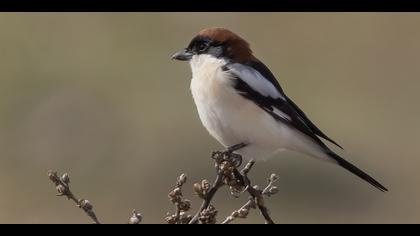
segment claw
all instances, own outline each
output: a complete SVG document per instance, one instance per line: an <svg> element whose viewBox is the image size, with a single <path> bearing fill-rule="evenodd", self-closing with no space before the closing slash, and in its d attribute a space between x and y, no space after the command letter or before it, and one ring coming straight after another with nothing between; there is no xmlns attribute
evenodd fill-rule
<svg viewBox="0 0 420 236"><path fill-rule="evenodd" d="M242 165L242 156L238 154L231 153L230 156L230 157L232 160L232 162L235 166L237 168Z"/></svg>

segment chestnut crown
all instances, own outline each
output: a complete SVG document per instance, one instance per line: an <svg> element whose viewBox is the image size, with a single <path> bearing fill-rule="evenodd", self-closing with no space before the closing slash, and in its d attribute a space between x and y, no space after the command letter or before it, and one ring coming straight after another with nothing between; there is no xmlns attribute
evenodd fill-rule
<svg viewBox="0 0 420 236"><path fill-rule="evenodd" d="M177 53L173 57L173 59L183 60L187 60L191 59L193 55L208 54L213 56L219 58L223 57L236 62L241 62L254 59L252 52L249 45L246 41L236 34L224 28L216 27L202 29L191 41L188 47Z"/></svg>

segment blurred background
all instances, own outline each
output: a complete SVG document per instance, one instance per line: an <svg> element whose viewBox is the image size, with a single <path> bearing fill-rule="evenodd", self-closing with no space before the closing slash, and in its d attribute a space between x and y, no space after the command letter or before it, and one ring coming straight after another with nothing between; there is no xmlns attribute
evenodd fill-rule
<svg viewBox="0 0 420 236"><path fill-rule="evenodd" d="M189 90L190 74L189 64L170 60L172 53L187 45L192 37L203 28L213 26L227 27L249 41L257 57L264 61L281 82L286 92L323 131L345 147L345 151L337 151L347 159L366 171L391 190L383 194L341 168L293 152L285 152L265 162L257 163L251 174L254 184L264 185L270 173L278 173L280 193L266 200L274 220L279 223L420 223L420 105L420 33L418 29L420 14L410 13L128 13L1 13L0 21L0 223L90 223L89 219L69 201L55 197L56 191L46 175L49 169L70 173L73 193L92 202L99 217L104 223L126 223L134 208L144 213L144 223L164 223L165 213L174 209L166 197L179 174L185 172L190 179L183 193L192 200L194 209L201 203L192 194L192 184L206 178L214 180L213 162L209 158L209 153L222 147L206 133L200 122ZM214 202L219 211L219 220L246 201L233 199L224 188ZM258 211L252 211L248 219L235 221L239 223L263 223Z"/></svg>

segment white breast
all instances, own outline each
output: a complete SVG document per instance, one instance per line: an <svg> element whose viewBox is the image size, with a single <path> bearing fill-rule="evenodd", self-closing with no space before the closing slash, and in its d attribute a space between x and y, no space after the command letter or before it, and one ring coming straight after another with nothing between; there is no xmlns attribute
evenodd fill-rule
<svg viewBox="0 0 420 236"><path fill-rule="evenodd" d="M201 121L211 135L226 147L243 142L251 144L238 152L246 159L253 158L266 157L275 152L284 148L294 149L294 146L308 146L302 141L306 141L300 136L296 135L296 131L287 126L275 120L267 113L250 100L244 98L233 88L231 79L229 74L223 71L222 67L226 64L225 60L216 58L208 55L195 55L190 62L192 71L191 90Z"/></svg>
<svg viewBox="0 0 420 236"><path fill-rule="evenodd" d="M200 119L211 135L217 139L221 143L227 147L233 139L233 134L227 129L231 129L224 118L228 113L231 105L230 102L226 102L229 98L229 91L227 91L230 86L230 82L228 78L224 78L226 73L222 71L221 67L227 63L223 60L206 55L200 55L198 56L194 56L190 62L192 71L191 90L199 115Z"/></svg>

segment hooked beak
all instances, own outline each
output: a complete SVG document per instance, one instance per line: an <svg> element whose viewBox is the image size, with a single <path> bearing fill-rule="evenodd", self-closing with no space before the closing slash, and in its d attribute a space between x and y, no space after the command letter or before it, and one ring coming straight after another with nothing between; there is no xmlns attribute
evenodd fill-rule
<svg viewBox="0 0 420 236"><path fill-rule="evenodd" d="M177 52L173 55L172 56L171 58L177 60L183 61L187 61L191 59L193 55L189 49L187 48L185 48Z"/></svg>

